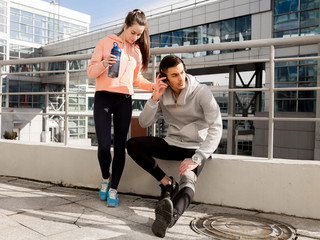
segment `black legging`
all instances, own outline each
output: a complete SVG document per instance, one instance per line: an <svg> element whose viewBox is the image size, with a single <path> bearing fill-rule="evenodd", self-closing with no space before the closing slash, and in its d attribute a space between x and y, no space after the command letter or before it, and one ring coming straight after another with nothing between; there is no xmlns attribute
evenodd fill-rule
<svg viewBox="0 0 320 240"><path fill-rule="evenodd" d="M145 170L148 172L158 181L162 180L165 175L166 175L163 171L158 165L154 157L165 160L169 160L182 161L186 158L190 158L195 154L195 149L190 149L182 148L170 145L163 139L158 137L151 137L138 137L129 139L127 143L127 149L128 153L135 162ZM173 201L173 206L177 211L180 217L190 204L194 196L194 193L192 189L188 187L181 188ZM198 176L203 168L204 162L192 171Z"/></svg>
<svg viewBox="0 0 320 240"><path fill-rule="evenodd" d="M130 124L132 113L132 105L131 96L129 95L118 93L113 93L105 91L98 91L95 93L94 104L94 117L97 140L98 140L98 158L103 178L107 180L110 176L111 152L110 154L111 142L111 119L113 114L114 139L113 137L114 149L114 154L112 164L112 169L111 188L117 189L124 168L126 155L125 150L127 135Z"/></svg>

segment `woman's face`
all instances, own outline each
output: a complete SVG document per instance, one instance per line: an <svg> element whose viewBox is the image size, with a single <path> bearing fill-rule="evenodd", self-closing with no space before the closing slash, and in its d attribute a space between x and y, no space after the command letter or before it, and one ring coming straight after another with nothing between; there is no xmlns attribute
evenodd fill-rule
<svg viewBox="0 0 320 240"><path fill-rule="evenodd" d="M125 24L124 31L124 37L125 41L131 44L135 43L141 36L142 35L145 28L146 27L138 24L139 23L134 23L132 26L128 27Z"/></svg>

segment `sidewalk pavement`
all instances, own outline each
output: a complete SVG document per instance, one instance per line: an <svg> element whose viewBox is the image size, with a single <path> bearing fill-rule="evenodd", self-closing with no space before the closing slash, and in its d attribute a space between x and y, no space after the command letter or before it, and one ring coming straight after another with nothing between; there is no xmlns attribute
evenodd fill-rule
<svg viewBox="0 0 320 240"><path fill-rule="evenodd" d="M70 239L74 240L113 239L119 240L128 239L161 239L153 235L151 228L154 218L154 207L157 199L125 194L119 194L120 204L117 208L108 208L105 202L98 199L98 190L88 190L63 187L48 183L43 183L11 177L0 176L0 240L43 240L47 239L54 240L63 240ZM211 239L206 236L193 231L190 226L190 222L195 218L217 213L240 214L247 214L283 222L292 226L297 230L297 240L309 240L320 239L320 221L275 214L268 214L238 209L198 203L193 203L179 220L175 226L168 230L165 239L181 239L186 240Z"/></svg>

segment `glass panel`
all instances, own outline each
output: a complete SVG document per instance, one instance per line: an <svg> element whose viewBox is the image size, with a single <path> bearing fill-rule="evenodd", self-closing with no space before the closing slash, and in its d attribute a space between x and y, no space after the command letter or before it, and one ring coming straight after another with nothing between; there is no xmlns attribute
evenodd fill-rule
<svg viewBox="0 0 320 240"><path fill-rule="evenodd" d="M274 19L274 30L276 31L280 31L294 29L299 27L298 20L298 13L293 13L295 14L290 14L286 15L276 16Z"/></svg>
<svg viewBox="0 0 320 240"><path fill-rule="evenodd" d="M33 25L33 19L32 18L22 17L21 18L21 23L28 25Z"/></svg>
<svg viewBox="0 0 320 240"><path fill-rule="evenodd" d="M275 0L275 5L274 10L275 14L280 14L287 13L291 12L298 11L298 7L299 1L297 0Z"/></svg>
<svg viewBox="0 0 320 240"><path fill-rule="evenodd" d="M21 15L29 17L33 18L31 17L33 17L33 13L21 10Z"/></svg>
<svg viewBox="0 0 320 240"><path fill-rule="evenodd" d="M319 34L319 28L317 27L311 27L309 28L305 28L301 29L301 31L300 35L302 36L306 36L315 35Z"/></svg>
<svg viewBox="0 0 320 240"><path fill-rule="evenodd" d="M21 38L22 40L31 41L32 43L33 39L33 35L32 34L22 33L21 34Z"/></svg>
<svg viewBox="0 0 320 240"><path fill-rule="evenodd" d="M46 26L46 22L44 21L39 20L35 20L35 24L33 24L37 27L41 28L45 28Z"/></svg>
<svg viewBox="0 0 320 240"><path fill-rule="evenodd" d="M235 19L230 19L232 20L228 20L221 22L221 34L220 36L221 42L234 42L235 40ZM221 53L224 53L233 52L233 50L222 50Z"/></svg>
<svg viewBox="0 0 320 240"><path fill-rule="evenodd" d="M10 17L10 21L20 22L19 21L19 16L14 14L11 14Z"/></svg>
<svg viewBox="0 0 320 240"><path fill-rule="evenodd" d="M297 92L295 91L277 91L279 92L275 92L275 98L296 98L297 96Z"/></svg>
<svg viewBox="0 0 320 240"><path fill-rule="evenodd" d="M160 44L160 34L156 35L154 35L150 36L151 46L151 48L159 48Z"/></svg>
<svg viewBox="0 0 320 240"><path fill-rule="evenodd" d="M275 100L275 111L278 112L296 112L296 100Z"/></svg>
<svg viewBox="0 0 320 240"><path fill-rule="evenodd" d="M310 65L312 66L305 65L307 66L300 66L299 71L299 82L316 82L317 80L317 66L315 65Z"/></svg>
<svg viewBox="0 0 320 240"><path fill-rule="evenodd" d="M221 22L221 27L220 32L221 32L220 36L221 42L231 42L235 41L235 19L231 19L229 20L228 20Z"/></svg>
<svg viewBox="0 0 320 240"><path fill-rule="evenodd" d="M279 38L292 37L299 36L298 29L289 31L278 32L274 33L274 38Z"/></svg>
<svg viewBox="0 0 320 240"><path fill-rule="evenodd" d="M221 42L220 37L220 33L221 23L219 22L217 23L212 23L207 25L207 40L208 44L215 43L219 43ZM220 50L215 50L217 51L207 51L207 55L218 54L220 53Z"/></svg>
<svg viewBox="0 0 320 240"><path fill-rule="evenodd" d="M315 100L299 100L298 103L298 112L315 112L315 108L316 104L315 105Z"/></svg>
<svg viewBox="0 0 320 240"><path fill-rule="evenodd" d="M236 21L236 41L240 41L251 40L251 18L250 16L246 16L246 17L237 18Z"/></svg>
<svg viewBox="0 0 320 240"><path fill-rule="evenodd" d="M300 0L300 6L301 4L300 9L302 10L315 8L319 8L320 2L320 0Z"/></svg>
<svg viewBox="0 0 320 240"><path fill-rule="evenodd" d="M46 18L47 17L40 15L36 14L34 15L36 19L44 20L45 22Z"/></svg>
<svg viewBox="0 0 320 240"><path fill-rule="evenodd" d="M318 9L316 10L301 12L300 19L301 17L300 23L300 27L305 27L319 25L319 11Z"/></svg>
<svg viewBox="0 0 320 240"><path fill-rule="evenodd" d="M15 31L12 31L11 29L10 33L10 37L14 39L18 39L19 37L19 32Z"/></svg>
<svg viewBox="0 0 320 240"><path fill-rule="evenodd" d="M286 67L276 68L275 71L275 82L296 82L297 80L297 67L295 66L291 67Z"/></svg>
<svg viewBox="0 0 320 240"><path fill-rule="evenodd" d="M170 47L172 43L172 34L171 32L169 33L164 33L160 35L160 47Z"/></svg>
<svg viewBox="0 0 320 240"><path fill-rule="evenodd" d="M298 94L299 98L316 98L316 91L299 91Z"/></svg>
<svg viewBox="0 0 320 240"><path fill-rule="evenodd" d="M15 8L10 8L10 10L13 14L14 13L20 14L20 10Z"/></svg>
<svg viewBox="0 0 320 240"><path fill-rule="evenodd" d="M172 46L182 46L183 44L183 42L184 32L180 30L178 31L174 31L172 34Z"/></svg>
<svg viewBox="0 0 320 240"><path fill-rule="evenodd" d="M11 30L19 31L19 24L14 22L11 22L10 25Z"/></svg>

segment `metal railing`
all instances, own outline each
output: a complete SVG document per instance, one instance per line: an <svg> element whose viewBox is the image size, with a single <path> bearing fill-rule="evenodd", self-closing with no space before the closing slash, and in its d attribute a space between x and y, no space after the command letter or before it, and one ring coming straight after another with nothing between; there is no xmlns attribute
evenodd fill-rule
<svg viewBox="0 0 320 240"><path fill-rule="evenodd" d="M190 64L190 66L202 65L209 66L215 66L242 63L265 62L269 62L270 66L270 72L269 87L261 88L239 89L223 89L215 88L211 90L214 92L230 92L253 91L260 92L265 91L270 93L269 106L269 113L268 117L239 117L233 116L223 117L224 120L251 120L268 121L268 159L273 159L274 125L275 121L303 121L320 122L320 118L282 118L274 116L274 91L281 91L295 90L304 91L319 91L320 87L298 87L274 88L274 76L275 62L299 60L319 60L320 56L309 57L285 58L275 58L275 47L292 45L297 46L301 45L320 44L320 35L310 36L286 38L272 39L254 40L239 42L208 44L189 46L170 47L164 48L151 49L152 63L152 80L155 81L156 77L157 67L156 56L162 54L171 54L193 52L209 51L233 49L256 48L270 47L270 58L262 59L234 60L232 61L218 61L202 62L198 64ZM75 72L85 72L87 69L73 70L69 70L69 62L75 60L86 60L90 59L92 54L81 54L77 55L71 55L52 57L46 57L12 60L0 61L0 74L1 78L0 85L2 86L3 76L18 74L18 73L1 72L3 66L11 65L39 63L58 62L66 61L66 70L44 71L31 72L36 74L47 73L65 73L65 81L66 87L64 92L33 92L13 93L9 92L3 93L0 96L5 95L45 95L62 94L66 96L65 111L60 113L52 112L34 114L36 113L0 112L1 115L6 114L37 115L58 115L66 117L64 125L66 133L68 132L68 117L73 116L92 116L92 114L88 114L70 113L68 106L68 95L75 93L69 91L69 74ZM92 94L92 92L75 92L78 94ZM68 145L68 137L65 133L65 139L64 143ZM2 106L2 97L0 97L0 106ZM136 92L145 92L138 89ZM29 71L24 74L30 74Z"/></svg>

